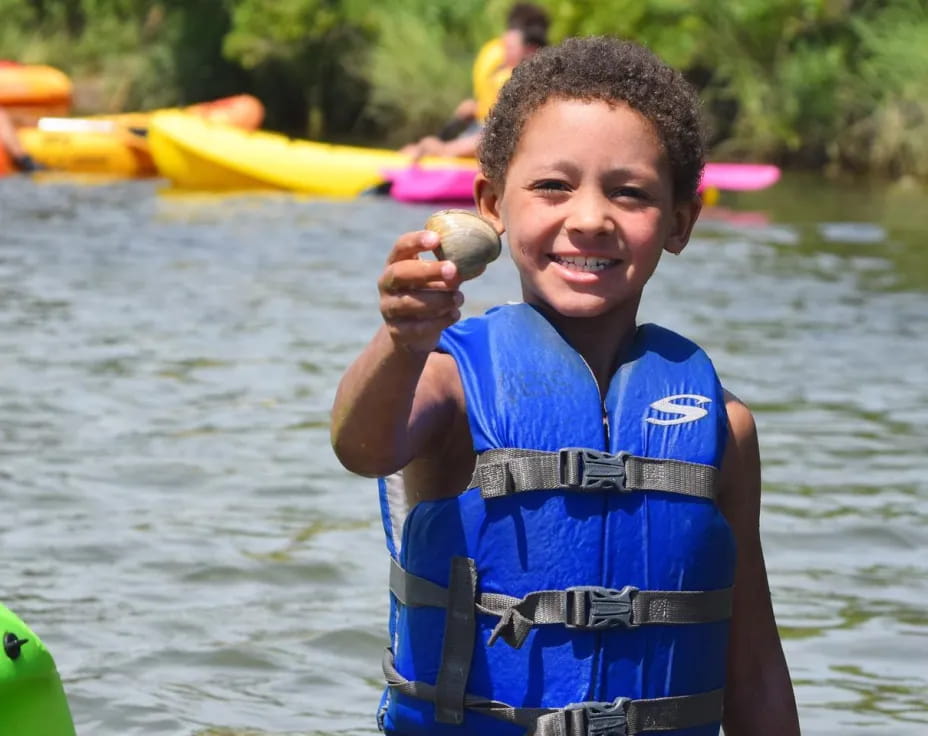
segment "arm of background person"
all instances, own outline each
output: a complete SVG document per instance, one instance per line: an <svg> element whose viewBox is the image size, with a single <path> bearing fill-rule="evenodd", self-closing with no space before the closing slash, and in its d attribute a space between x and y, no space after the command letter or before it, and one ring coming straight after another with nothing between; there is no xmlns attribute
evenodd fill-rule
<svg viewBox="0 0 928 736"><path fill-rule="evenodd" d="M482 133L478 131L449 141L443 141L434 135L422 139L416 143L406 146L399 151L404 154L411 155L416 160L428 156L453 157L475 157Z"/></svg>
<svg viewBox="0 0 928 736"><path fill-rule="evenodd" d="M0 146L1 144L13 160L20 159L26 154L20 142L11 118L3 108L0 108Z"/></svg>
<svg viewBox="0 0 928 736"><path fill-rule="evenodd" d="M453 117L456 119L469 121L475 119L477 111L477 103L475 99L471 98L468 98L461 101L456 108Z"/></svg>
<svg viewBox="0 0 928 736"><path fill-rule="evenodd" d="M761 484L760 462L756 426L751 412L739 399L725 392L729 421L729 440L722 471L721 509L733 530L737 547L737 556L730 635L723 724L726 736L798 736L800 730L794 692L775 620L759 531Z"/></svg>

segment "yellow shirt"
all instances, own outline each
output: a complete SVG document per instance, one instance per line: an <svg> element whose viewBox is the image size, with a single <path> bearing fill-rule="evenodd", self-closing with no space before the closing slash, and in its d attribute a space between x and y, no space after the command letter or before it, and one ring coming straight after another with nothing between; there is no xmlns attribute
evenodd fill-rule
<svg viewBox="0 0 928 736"><path fill-rule="evenodd" d="M477 104L477 119L481 122L485 119L490 109L495 102L501 88L511 74L511 69L504 66L505 58L505 51L502 39L496 38L485 43L478 53L474 63L472 72L474 93L474 98Z"/></svg>

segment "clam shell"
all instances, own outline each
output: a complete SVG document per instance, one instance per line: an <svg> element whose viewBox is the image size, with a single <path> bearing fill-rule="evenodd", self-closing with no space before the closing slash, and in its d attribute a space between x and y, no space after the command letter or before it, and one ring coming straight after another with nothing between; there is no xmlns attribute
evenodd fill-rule
<svg viewBox="0 0 928 736"><path fill-rule="evenodd" d="M455 263L462 278L466 280L479 275L488 263L496 259L501 254L501 243L499 235L491 224L484 218L471 211L459 209L440 210L430 216L425 224L425 229L433 231L439 234L441 242L434 252L438 260L449 260Z"/></svg>

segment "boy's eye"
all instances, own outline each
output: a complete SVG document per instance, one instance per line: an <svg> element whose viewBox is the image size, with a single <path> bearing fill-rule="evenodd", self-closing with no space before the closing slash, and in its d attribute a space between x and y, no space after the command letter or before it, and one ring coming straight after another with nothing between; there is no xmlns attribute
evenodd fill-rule
<svg viewBox="0 0 928 736"><path fill-rule="evenodd" d="M615 189L613 192L612 196L618 198L646 199L648 195L646 191L639 187L631 186L623 186Z"/></svg>
<svg viewBox="0 0 928 736"><path fill-rule="evenodd" d="M541 180L535 183L532 187L536 190L547 191L567 191L569 188L566 182L550 179L548 180Z"/></svg>

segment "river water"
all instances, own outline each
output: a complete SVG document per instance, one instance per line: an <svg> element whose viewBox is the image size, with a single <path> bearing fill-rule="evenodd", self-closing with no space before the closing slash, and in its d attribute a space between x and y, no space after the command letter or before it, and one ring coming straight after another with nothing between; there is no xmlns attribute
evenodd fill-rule
<svg viewBox="0 0 928 736"><path fill-rule="evenodd" d="M56 658L80 735L373 734L385 630L385 553L374 484L343 471L329 447L328 412L339 375L378 325L375 280L394 234L419 227L431 210L375 198L339 203L276 195L171 195L159 181L100 184L9 178L0 182L0 482L1 600L36 629ZM685 254L664 260L643 303L642 316L688 334L709 349L726 385L756 411L764 463L763 537L774 600L806 735L928 734L928 290L928 195L789 177L767 192L727 196L705 213ZM518 296L513 267L506 257L465 288L467 314Z"/></svg>

